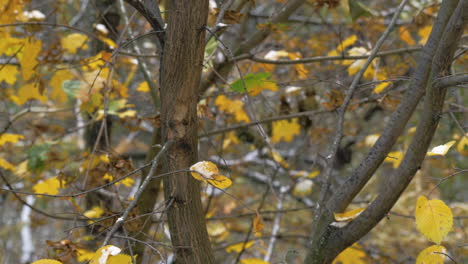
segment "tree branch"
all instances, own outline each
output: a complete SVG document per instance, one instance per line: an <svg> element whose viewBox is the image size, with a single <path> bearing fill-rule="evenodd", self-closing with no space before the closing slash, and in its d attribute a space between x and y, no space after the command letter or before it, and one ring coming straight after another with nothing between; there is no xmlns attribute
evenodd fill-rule
<svg viewBox="0 0 468 264"><path fill-rule="evenodd" d="M457 75L444 77L435 81L434 82L433 86L439 89L455 86L459 85L468 84L468 74L464 74L462 75Z"/></svg>
<svg viewBox="0 0 468 264"><path fill-rule="evenodd" d="M141 185L136 193L134 198L127 208L125 210L121 217L119 217L115 223L112 228L108 233L103 243L103 246L108 244L109 241L117 230L123 225L125 221L128 217L131 211L137 204L141 195L150 182L154 173L155 173L158 166L159 161L165 152L170 148L174 141L167 141L166 143L158 153L154 159L151 166L150 170L147 176Z"/></svg>
<svg viewBox="0 0 468 264"><path fill-rule="evenodd" d="M158 49L160 53L163 51L165 40L165 24L162 18L160 10L159 11L158 1L152 0L124 0L139 12L148 22L157 33L158 41L159 39L158 45Z"/></svg>
<svg viewBox="0 0 468 264"><path fill-rule="evenodd" d="M214 66L209 72L203 80L200 89L200 93L203 94L210 85L216 81L220 77L225 78L229 73L234 65L234 61L227 59L226 60ZM259 29L249 38L245 41L240 44L238 48L234 52L234 56L239 56L240 54L249 53L252 48L253 48L266 39L271 32L271 30L267 29ZM267 23L271 23L273 24L285 22L291 14L301 6L307 0L291 0L286 3L277 14L272 17Z"/></svg>
<svg viewBox="0 0 468 264"><path fill-rule="evenodd" d="M426 155L430 143L435 132L443 110L444 101L447 89L434 87L428 84L425 100L423 114L411 143L405 156L401 164L389 179L387 186L369 206L365 211L343 228L332 232L330 239L330 245L343 249L349 246L371 230L390 210L411 181L418 170ZM443 41L439 45L432 64L431 80L437 75L442 76L448 73L456 48L464 29L468 21L468 1L462 0L453 12L442 37ZM331 253L334 255L340 251Z"/></svg>

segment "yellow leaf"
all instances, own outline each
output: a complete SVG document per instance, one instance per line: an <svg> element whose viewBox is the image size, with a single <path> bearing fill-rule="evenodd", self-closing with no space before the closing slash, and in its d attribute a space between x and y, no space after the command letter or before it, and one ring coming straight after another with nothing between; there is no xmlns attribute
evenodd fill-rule
<svg viewBox="0 0 468 264"><path fill-rule="evenodd" d="M438 245L434 245L429 247L428 247L419 253L417 258L416 260L416 264L444 264L446 257L443 253L447 254L447 249L443 246Z"/></svg>
<svg viewBox="0 0 468 264"><path fill-rule="evenodd" d="M418 35L420 38L419 43L420 45L424 45L426 42L427 41L432 29L432 27L433 26L429 25L422 28L418 31Z"/></svg>
<svg viewBox="0 0 468 264"><path fill-rule="evenodd" d="M236 252L238 253L242 251L242 248L247 249L251 247L254 243L254 241L249 241L246 243L243 242L232 245L226 248L226 251L227 253Z"/></svg>
<svg viewBox="0 0 468 264"><path fill-rule="evenodd" d="M306 69L305 68L304 64L294 64L294 66L295 70L299 77L299 79L306 79L308 76L308 70ZM288 55L289 59L293 60L297 60L302 58L302 55L299 53L289 53Z"/></svg>
<svg viewBox="0 0 468 264"><path fill-rule="evenodd" d="M209 161L200 161L190 167L191 173L192 176L196 179L200 181L205 181L206 183L206 179L212 179L214 175L218 175L219 171L216 165L213 163Z"/></svg>
<svg viewBox="0 0 468 264"><path fill-rule="evenodd" d="M415 42L410 33L407 27L403 26L399 28L399 33L400 39L409 45L414 45L415 43Z"/></svg>
<svg viewBox="0 0 468 264"><path fill-rule="evenodd" d="M223 238L223 239L229 235L229 231L228 230L222 221L209 221L207 225L207 230L210 237Z"/></svg>
<svg viewBox="0 0 468 264"><path fill-rule="evenodd" d="M300 133L300 125L298 124L298 120L299 119L295 118L290 121L290 122L286 120L275 121L273 124L272 133L272 141L275 143L280 142L282 139L286 142L291 142L293 139L295 135L299 135Z"/></svg>
<svg viewBox="0 0 468 264"><path fill-rule="evenodd" d="M318 176L319 174L320 176L320 170L315 170L311 172L307 175L307 179L308 178L312 179Z"/></svg>
<svg viewBox="0 0 468 264"><path fill-rule="evenodd" d="M461 154L465 156L468 156L468 132L459 142L457 145L457 151Z"/></svg>
<svg viewBox="0 0 468 264"><path fill-rule="evenodd" d="M24 136L19 134L13 134L5 133L0 135L0 146L4 145L6 143L15 143L20 140L24 139Z"/></svg>
<svg viewBox="0 0 468 264"><path fill-rule="evenodd" d="M443 238L452 230L453 222L453 218L451 209L442 201L437 199L429 200L424 196L420 196L417 201L415 213L416 222L417 228L425 237L431 241L435 242L436 244L440 244Z"/></svg>
<svg viewBox="0 0 468 264"><path fill-rule="evenodd" d="M140 84L137 88L136 90L142 92L149 92L150 90L148 83L146 81L141 83Z"/></svg>
<svg viewBox="0 0 468 264"><path fill-rule="evenodd" d="M256 214L253 220L253 230L255 233L258 232L262 231L264 227L264 225L262 217L257 211Z"/></svg>
<svg viewBox="0 0 468 264"><path fill-rule="evenodd" d="M65 51L69 53L74 54L77 52L77 49L86 50L88 49L88 44L87 46L86 42L89 38L85 35L80 33L73 33L66 36L61 39L61 44Z"/></svg>
<svg viewBox="0 0 468 264"><path fill-rule="evenodd" d="M255 258L244 258L246 259L241 259L240 262L242 264L268 264L270 263L262 260L263 259Z"/></svg>
<svg viewBox="0 0 468 264"><path fill-rule="evenodd" d="M105 43L110 49L115 49L116 47L116 43L111 39L107 38L103 36L100 36L99 39Z"/></svg>
<svg viewBox="0 0 468 264"><path fill-rule="evenodd" d="M110 161L107 154L103 154L101 155L89 155L83 162L80 168L80 171L84 171L88 169L93 169L97 167L100 163L104 163L106 164L110 162ZM91 162L91 157L93 158Z"/></svg>
<svg viewBox="0 0 468 264"><path fill-rule="evenodd" d="M366 264L365 257L366 259L366 254L361 248L361 246L355 243L350 247L349 247L339 254L335 259L332 264Z"/></svg>
<svg viewBox="0 0 468 264"><path fill-rule="evenodd" d="M0 83L3 81L7 82L6 83L11 85L15 83L16 81L16 75L18 74L18 70L17 66L11 65L3 65L3 67L0 71Z"/></svg>
<svg viewBox="0 0 468 264"><path fill-rule="evenodd" d="M380 135L378 134L372 134L370 135L369 135L365 137L365 142L364 140L365 145L370 147L374 145L377 141Z"/></svg>
<svg viewBox="0 0 468 264"><path fill-rule="evenodd" d="M289 165L284 159L277 151L273 150L271 152L273 160L278 163L285 168L289 168Z"/></svg>
<svg viewBox="0 0 468 264"><path fill-rule="evenodd" d="M392 163L393 167L393 168L397 168L400 164L403 158L403 152L399 151L393 151L395 152L390 152L386 158L385 158L384 162Z"/></svg>
<svg viewBox="0 0 468 264"><path fill-rule="evenodd" d="M300 179L296 184L294 187L293 192L294 195L298 197L304 197L312 193L313 181L309 179Z"/></svg>
<svg viewBox="0 0 468 264"><path fill-rule="evenodd" d="M343 41L341 44L336 47L336 49L328 53L328 56L338 56L342 55L344 50L348 47L354 44L357 40L357 36L356 35L352 35L350 36L344 40Z"/></svg>
<svg viewBox="0 0 468 264"><path fill-rule="evenodd" d="M111 256L117 256L121 251L121 249L115 246L111 245L107 245L107 246L102 247L97 250L89 263L90 264L107 264Z"/></svg>
<svg viewBox="0 0 468 264"><path fill-rule="evenodd" d="M222 111L229 114L233 114L235 118L236 121L249 123L250 119L246 112L242 109L244 104L242 101L238 100L231 100L226 97L227 96L221 95L217 97L215 101L215 105Z"/></svg>
<svg viewBox="0 0 468 264"><path fill-rule="evenodd" d="M41 95L39 91L39 87L36 87L33 83L29 83L19 88L17 95L17 100L14 102L18 104L18 105L22 105L28 101L31 100L38 100L44 103L47 103L47 98L45 95Z"/></svg>
<svg viewBox="0 0 468 264"><path fill-rule="evenodd" d="M50 259L43 259L36 261L31 264L62 264L62 262L56 260Z"/></svg>
<svg viewBox="0 0 468 264"><path fill-rule="evenodd" d="M114 262L113 257L119 256L124 254L119 254L122 250L119 248L115 246L111 245L107 245L98 249L94 255L89 263L90 264L107 264L111 263L116 264L120 263L121 264L127 264L127 263L131 264L133 262L126 262L127 258L124 257L123 259L119 257L115 258L118 260L122 260L124 262Z"/></svg>
<svg viewBox="0 0 468 264"><path fill-rule="evenodd" d="M223 149L225 149L230 146L233 145L239 144L240 142L239 138L236 135L233 131L229 132L228 132L225 137L223 143Z"/></svg>
<svg viewBox="0 0 468 264"><path fill-rule="evenodd" d="M118 111L117 116L119 116L121 118L131 117L135 117L136 115L136 110L125 110L127 111L119 112Z"/></svg>
<svg viewBox="0 0 468 264"><path fill-rule="evenodd" d="M328 99L328 101L324 101L323 100L322 105L329 110L333 110L341 106L344 100L344 94L340 90L334 89L330 89L330 90L325 92L325 97L329 98Z"/></svg>
<svg viewBox="0 0 468 264"><path fill-rule="evenodd" d="M94 206L91 210L87 210L82 214L88 218L92 218L91 219L95 218L99 218L100 217L104 214L104 210L100 207L98 206Z"/></svg>
<svg viewBox="0 0 468 264"><path fill-rule="evenodd" d="M215 187L222 189L227 188L232 185L232 181L228 178L222 175L215 175L214 174L213 179L207 179L207 182L214 186Z"/></svg>
<svg viewBox="0 0 468 264"><path fill-rule="evenodd" d="M222 175L219 175L219 171L216 165L209 161L200 161L190 167L191 175L196 179L200 181L207 182L212 185L218 188L226 188L232 185L232 181L228 178Z"/></svg>
<svg viewBox="0 0 468 264"><path fill-rule="evenodd" d="M117 185L120 184L125 185L123 186L129 187L133 186L134 182L135 183L134 179L133 179L129 177L128 177L123 180L117 183Z"/></svg>
<svg viewBox="0 0 468 264"><path fill-rule="evenodd" d="M83 262L91 260L95 253L84 249L77 249L77 258L78 262Z"/></svg>
<svg viewBox="0 0 468 264"><path fill-rule="evenodd" d="M281 58L282 57L288 57L289 53L287 51L283 50L278 50L280 51L274 50L270 50L264 57L265 59L270 60L277 60Z"/></svg>
<svg viewBox="0 0 468 264"><path fill-rule="evenodd" d="M390 82L382 82L376 86L372 92L378 94L384 91L390 84Z"/></svg>
<svg viewBox="0 0 468 264"><path fill-rule="evenodd" d="M15 55L16 54L23 49L24 39L11 37L9 33L2 31L0 31L0 37L2 40L0 43L0 55L11 56ZM7 16L3 12L2 17ZM1 5L0 3L0 10L2 10Z"/></svg>
<svg viewBox="0 0 468 264"><path fill-rule="evenodd" d="M341 222L350 221L354 219L362 213L365 209L366 208L361 208L352 210L342 213L334 213L334 217L336 221Z"/></svg>
<svg viewBox="0 0 468 264"><path fill-rule="evenodd" d="M106 264L132 264L132 260L130 256L125 254L119 254L115 256L110 256Z"/></svg>
<svg viewBox="0 0 468 264"><path fill-rule="evenodd" d="M366 61L366 60L362 59L358 59L358 60L353 61L348 68L348 73L350 76L356 74L364 65ZM353 56L368 55L369 53L367 49L363 47L354 47L348 51L349 56ZM375 74L374 70L370 65L366 70L364 74L365 79L366 78L372 78ZM343 63L346 65L348 62Z"/></svg>
<svg viewBox="0 0 468 264"><path fill-rule="evenodd" d="M248 92L250 96L255 96L261 93L263 90L278 91L278 87L276 83L272 81L265 81L258 85L253 85L249 88Z"/></svg>
<svg viewBox="0 0 468 264"><path fill-rule="evenodd" d="M63 185L61 181L56 177L53 177L46 180L41 181L33 186L33 189L34 193L39 194L46 194L55 195L59 193L59 188Z"/></svg>
<svg viewBox="0 0 468 264"><path fill-rule="evenodd" d="M451 141L447 143L446 144L437 146L432 149L432 150L427 153L428 156L435 156L433 155L445 156L448 151L456 142L457 141Z"/></svg>
<svg viewBox="0 0 468 264"><path fill-rule="evenodd" d="M17 170L16 169L15 166L7 161L1 158L0 159L0 167L1 167L8 170L13 171Z"/></svg>
<svg viewBox="0 0 468 264"><path fill-rule="evenodd" d="M101 51L101 52L91 57L84 60L85 65L82 68L83 70L88 71L92 71L98 69L99 69L103 66L104 66L106 60L107 54L105 51Z"/></svg>
<svg viewBox="0 0 468 264"><path fill-rule="evenodd" d="M29 37L26 41L22 50L22 52L19 56L19 60L21 67L22 74L25 80L28 80L32 78L34 72L34 68L38 65L38 61L37 58L41 50L41 46L42 44L41 40L36 40L36 41Z"/></svg>
<svg viewBox="0 0 468 264"><path fill-rule="evenodd" d="M55 72L53 76L51 78L49 83L52 88L52 90L50 94L50 98L59 102L62 103L66 102L67 96L62 87L63 82L74 78L74 75L67 70L60 70L56 72Z"/></svg>

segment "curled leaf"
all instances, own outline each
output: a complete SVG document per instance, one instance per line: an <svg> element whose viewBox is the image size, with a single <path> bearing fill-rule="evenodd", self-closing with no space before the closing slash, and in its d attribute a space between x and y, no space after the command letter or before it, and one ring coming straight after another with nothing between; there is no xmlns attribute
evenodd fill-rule
<svg viewBox="0 0 468 264"><path fill-rule="evenodd" d="M224 176L219 174L219 170L215 164L209 161L200 161L190 167L191 175L196 179L200 181L207 182L215 187L223 189L228 187L232 185L232 181L228 178Z"/></svg>
<svg viewBox="0 0 468 264"><path fill-rule="evenodd" d="M429 156L433 156L437 155L441 156L445 156L449 150L456 142L457 141L451 141L445 144L434 147L434 148L426 154Z"/></svg>
<svg viewBox="0 0 468 264"><path fill-rule="evenodd" d="M334 213L335 220L339 222L351 221L361 214L365 209L366 208L360 208L352 210L342 213Z"/></svg>

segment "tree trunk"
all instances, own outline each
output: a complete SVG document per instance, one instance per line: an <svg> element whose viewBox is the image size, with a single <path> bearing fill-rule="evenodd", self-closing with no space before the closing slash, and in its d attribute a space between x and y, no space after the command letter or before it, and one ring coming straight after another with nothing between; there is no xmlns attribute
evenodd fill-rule
<svg viewBox="0 0 468 264"><path fill-rule="evenodd" d="M176 171L188 168L197 161L198 126L196 109L201 76L205 42L205 28L208 11L208 0L195 1L189 0L174 0L168 13L167 30L161 70L162 142L173 141L173 145L166 154L163 166L166 171ZM164 190L166 200L170 206L167 213L172 243L177 263L204 264L214 263L214 259L207 232L200 196L200 183L191 176L189 172L180 172L164 177Z"/></svg>

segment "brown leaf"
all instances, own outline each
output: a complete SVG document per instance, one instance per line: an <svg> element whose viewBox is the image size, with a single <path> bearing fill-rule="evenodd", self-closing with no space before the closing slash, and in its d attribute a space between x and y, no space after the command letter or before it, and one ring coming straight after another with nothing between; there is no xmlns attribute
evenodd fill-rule
<svg viewBox="0 0 468 264"><path fill-rule="evenodd" d="M253 221L253 228L254 232L259 232L263 230L264 226L263 220L261 215L260 215L257 210L256 215Z"/></svg>
<svg viewBox="0 0 468 264"><path fill-rule="evenodd" d="M240 23L240 21L244 15L244 14L234 10L226 10L223 17L223 21L228 24L235 24ZM219 15L219 10L218 8L214 8L214 15L217 16Z"/></svg>

